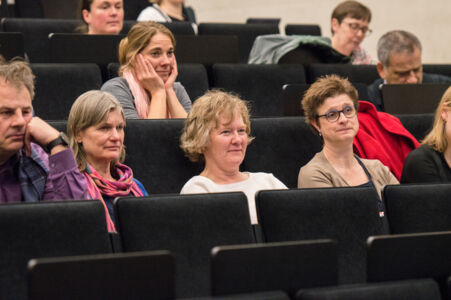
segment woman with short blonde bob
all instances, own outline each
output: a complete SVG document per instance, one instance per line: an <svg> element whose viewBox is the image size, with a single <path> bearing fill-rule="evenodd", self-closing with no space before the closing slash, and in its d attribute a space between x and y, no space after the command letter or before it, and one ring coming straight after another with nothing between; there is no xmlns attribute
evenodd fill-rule
<svg viewBox="0 0 451 300"><path fill-rule="evenodd" d="M246 102L231 94L219 91L211 91L196 100L187 118L181 139L181 147L192 162L204 162L204 168L199 176L195 176L188 181L181 190L181 194L243 191L247 195L251 220L253 224L258 223L256 214L255 199L255 193L260 190L267 189L286 189L287 187L270 173L259 173L241 172L239 168L244 159L247 147L253 139L250 135L250 118Z"/></svg>
<svg viewBox="0 0 451 300"><path fill-rule="evenodd" d="M117 197L132 196L139 197L148 195L142 184L134 177L131 168L121 163L125 158L124 134L125 120L121 105L111 94L96 90L86 92L78 97L71 108L67 124L67 133L80 171L85 177L88 192L90 199L99 199L105 207L108 231L115 232L113 206L113 200Z"/></svg>
<svg viewBox="0 0 451 300"><path fill-rule="evenodd" d="M104 84L101 89L114 95L122 105L126 119L150 119L185 118L191 107L191 101L185 89L179 82L175 82L178 74L176 58L174 53L175 47L175 39L170 30L163 25L155 22L140 22L131 28L127 36L121 40L119 47L119 61L121 65L118 77L111 79Z"/></svg>
<svg viewBox="0 0 451 300"><path fill-rule="evenodd" d="M335 75L329 75L318 79L307 91L302 101L307 123L311 125L323 141L323 150L316 154L311 161L300 169L298 180L298 188L336 187L359 186L373 187L380 197L383 186L390 184L398 184L397 180L387 167L378 160L361 159L353 153L353 141L359 129L359 124L357 115L358 105L358 95L356 90L348 80Z"/></svg>
<svg viewBox="0 0 451 300"><path fill-rule="evenodd" d="M451 88L447 88L436 110L434 122L432 130L427 135L422 142L422 146L410 152L404 163L401 179L401 183L446 182L451 182L451 148L450 144L451 138Z"/></svg>

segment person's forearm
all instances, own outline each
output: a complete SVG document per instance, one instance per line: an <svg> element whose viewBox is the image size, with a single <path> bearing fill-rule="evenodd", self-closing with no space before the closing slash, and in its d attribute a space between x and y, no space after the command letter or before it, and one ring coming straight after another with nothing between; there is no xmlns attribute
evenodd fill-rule
<svg viewBox="0 0 451 300"><path fill-rule="evenodd" d="M176 95L174 90L172 88L166 90L167 98L167 102L168 108L172 118L186 118L187 114L185 110L179 101Z"/></svg>

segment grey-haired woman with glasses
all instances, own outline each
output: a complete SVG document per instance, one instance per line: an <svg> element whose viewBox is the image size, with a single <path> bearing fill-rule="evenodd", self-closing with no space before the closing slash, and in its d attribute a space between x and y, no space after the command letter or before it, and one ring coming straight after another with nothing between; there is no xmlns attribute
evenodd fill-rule
<svg viewBox="0 0 451 300"><path fill-rule="evenodd" d="M398 184L398 179L378 160L361 159L353 153L353 140L359 130L359 124L357 116L358 102L358 94L356 90L348 80L335 75L331 75L319 78L307 91L302 101L306 122L311 125L323 140L323 148L321 152L317 153L311 161L300 169L298 180L298 188L330 187L365 186L374 187L380 197L382 187L389 184Z"/></svg>

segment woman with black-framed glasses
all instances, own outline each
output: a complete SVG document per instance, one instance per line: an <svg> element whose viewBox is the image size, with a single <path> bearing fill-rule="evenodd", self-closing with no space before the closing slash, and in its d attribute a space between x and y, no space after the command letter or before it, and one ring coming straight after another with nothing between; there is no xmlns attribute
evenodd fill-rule
<svg viewBox="0 0 451 300"><path fill-rule="evenodd" d="M298 188L362 186L369 186L375 188L379 195L383 186L390 184L398 184L398 179L378 160L361 159L353 153L353 141L359 129L357 114L358 104L358 95L356 90L348 80L335 75L319 78L307 91L302 101L306 122L311 125L323 140L323 148L321 152L317 153L311 161L300 169L298 180Z"/></svg>

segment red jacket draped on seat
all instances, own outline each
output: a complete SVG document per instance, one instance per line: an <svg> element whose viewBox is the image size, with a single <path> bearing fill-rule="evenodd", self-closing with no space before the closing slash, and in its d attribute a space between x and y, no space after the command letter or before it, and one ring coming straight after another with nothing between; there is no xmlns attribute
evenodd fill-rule
<svg viewBox="0 0 451 300"><path fill-rule="evenodd" d="M403 126L399 119L392 115L382 112L377 111L373 104L365 101L359 101L358 120L359 118L359 130L354 140L354 153L363 158L380 160L383 164L387 166L394 175L400 180L402 170L405 158L412 150L420 146L420 145L413 135Z"/></svg>

